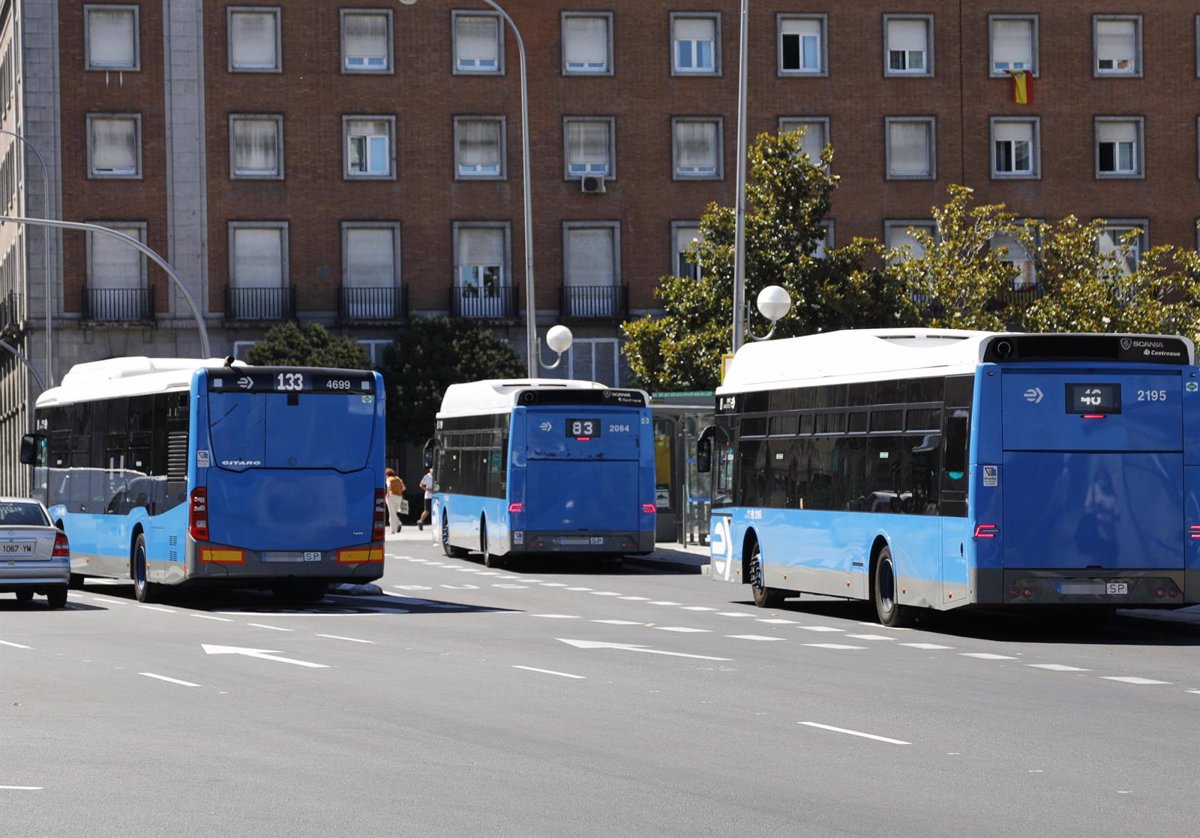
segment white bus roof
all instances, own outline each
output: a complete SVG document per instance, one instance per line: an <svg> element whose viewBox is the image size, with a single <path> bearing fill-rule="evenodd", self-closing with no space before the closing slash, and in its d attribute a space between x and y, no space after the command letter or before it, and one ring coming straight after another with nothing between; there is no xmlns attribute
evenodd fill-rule
<svg viewBox="0 0 1200 838"><path fill-rule="evenodd" d="M982 344L988 338L1001 333L991 332L922 328L844 330L799 337L744 344L731 361L723 383L715 393L774 388L785 384L840 383L883 378L914 378L972 373L980 362Z"/></svg>
<svg viewBox="0 0 1200 838"><path fill-rule="evenodd" d="M59 385L41 394L35 403L40 407L98 400L118 396L131 396L174 391L187 391L194 372L202 368L221 368L226 364L224 359L153 358L138 356L115 358L99 361L76 364L65 375Z"/></svg>
<svg viewBox="0 0 1200 838"><path fill-rule="evenodd" d="M517 394L524 390L602 390L609 389L604 385L596 382L580 380L526 378L522 379L494 379L449 385L445 392L437 418L509 412L517 403Z"/></svg>

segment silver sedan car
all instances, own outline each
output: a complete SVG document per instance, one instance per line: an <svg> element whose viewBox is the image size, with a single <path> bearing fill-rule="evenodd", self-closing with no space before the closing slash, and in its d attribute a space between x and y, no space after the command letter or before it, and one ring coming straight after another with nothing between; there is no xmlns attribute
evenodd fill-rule
<svg viewBox="0 0 1200 838"><path fill-rule="evenodd" d="M14 592L20 602L29 602L37 592L46 595L49 608L61 608L66 604L70 571L70 552L66 535L53 526L45 507L38 501L25 498L0 497L0 592Z"/></svg>

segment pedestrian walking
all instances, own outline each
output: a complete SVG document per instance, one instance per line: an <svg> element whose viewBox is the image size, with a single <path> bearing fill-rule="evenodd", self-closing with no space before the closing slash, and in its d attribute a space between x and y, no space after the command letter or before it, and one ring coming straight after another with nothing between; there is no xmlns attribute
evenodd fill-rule
<svg viewBox="0 0 1200 838"><path fill-rule="evenodd" d="M398 476L391 467L385 469L385 479L386 489L385 498L388 510L388 525L392 532L399 533L402 529L402 515L406 503L404 497L406 486L402 478Z"/></svg>
<svg viewBox="0 0 1200 838"><path fill-rule="evenodd" d="M418 521L418 529L423 531L423 525L429 520L431 513L431 503L433 495L434 480L432 474L432 465L421 479L419 485L424 491L424 507L422 512Z"/></svg>

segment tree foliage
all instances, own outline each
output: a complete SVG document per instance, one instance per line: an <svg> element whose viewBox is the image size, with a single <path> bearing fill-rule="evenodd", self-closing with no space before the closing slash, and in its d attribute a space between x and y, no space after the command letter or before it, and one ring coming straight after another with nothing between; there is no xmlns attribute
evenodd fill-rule
<svg viewBox="0 0 1200 838"><path fill-rule="evenodd" d="M371 370L370 357L361 345L348 337L333 337L321 324L310 324L302 328L290 321L270 329L264 338L253 346L247 354L247 360L254 365L322 367Z"/></svg>
<svg viewBox="0 0 1200 838"><path fill-rule="evenodd" d="M815 162L802 149L803 132L759 135L749 152L745 228L745 297L751 312L758 291L770 284L782 285L792 297L792 312L778 324L776 335L789 336L840 328L897 325L911 304L881 270L863 268L867 260L879 252L875 241L857 238L843 248L829 249L824 259L812 257L826 233L822 224L839 178L830 172L834 151L828 145ZM700 222L701 238L689 248L689 260L701 266L701 278L663 277L656 292L663 304L665 316L644 318L624 324L625 356L638 383L651 390L711 389L719 381L721 356L732 343L732 306L735 266L735 209L710 203ZM747 331L767 331L757 313L746 318Z"/></svg>
<svg viewBox="0 0 1200 838"><path fill-rule="evenodd" d="M526 369L511 344L496 337L485 325L467 319L423 318L413 321L408 331L385 350L381 367L387 394L388 432L390 438L418 444L433 435L436 414L446 388L451 384L483 379L522 376Z"/></svg>

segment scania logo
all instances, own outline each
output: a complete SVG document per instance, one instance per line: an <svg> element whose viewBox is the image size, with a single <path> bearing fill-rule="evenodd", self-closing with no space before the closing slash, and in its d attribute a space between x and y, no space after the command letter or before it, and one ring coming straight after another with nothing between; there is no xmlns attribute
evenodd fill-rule
<svg viewBox="0 0 1200 838"><path fill-rule="evenodd" d="M1122 338L1120 342L1121 349L1127 351L1132 348L1132 343L1131 339L1127 338Z"/></svg>
<svg viewBox="0 0 1200 838"><path fill-rule="evenodd" d="M222 466L261 466L263 461L256 460L225 460L220 462Z"/></svg>

